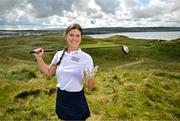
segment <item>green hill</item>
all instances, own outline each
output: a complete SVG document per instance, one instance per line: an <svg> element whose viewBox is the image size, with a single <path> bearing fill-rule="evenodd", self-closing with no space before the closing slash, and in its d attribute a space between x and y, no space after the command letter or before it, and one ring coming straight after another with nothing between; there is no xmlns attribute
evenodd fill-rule
<svg viewBox="0 0 180 121"><path fill-rule="evenodd" d="M137 40L119 36L114 36L110 38L100 39L96 39L85 36L83 39L81 46L88 47L107 45L127 45L131 51L126 55L118 48L85 49L83 50L92 55L95 65L99 65L99 69L95 78L95 88L93 91L89 91L85 87L85 91L92 115L88 120L90 121L115 120L180 120L180 95L179 91L180 87L180 39L169 41L145 40ZM55 49L62 48L66 45L61 35L55 35L30 36L26 37L6 38L0 38L0 116L0 120L58 120L55 111L56 83L56 77L45 77L39 70L34 57L29 51L39 47L47 49L53 48ZM47 63L50 63L54 53L45 53L44 58Z"/></svg>

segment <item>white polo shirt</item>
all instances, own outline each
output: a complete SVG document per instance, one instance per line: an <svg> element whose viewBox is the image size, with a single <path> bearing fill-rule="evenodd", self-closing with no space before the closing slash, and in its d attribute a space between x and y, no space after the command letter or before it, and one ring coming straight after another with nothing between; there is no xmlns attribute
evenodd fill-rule
<svg viewBox="0 0 180 121"><path fill-rule="evenodd" d="M59 66L58 64L56 71L57 83L57 88L58 86L61 90L65 90L71 92L76 92L82 90L83 86L84 70L86 68L90 68L92 69L94 67L92 57L88 54L82 51L80 50L82 49L79 49L76 51L65 52L61 62ZM52 62L50 63L56 64L59 60L63 52L63 49L62 51L58 51L53 58Z"/></svg>

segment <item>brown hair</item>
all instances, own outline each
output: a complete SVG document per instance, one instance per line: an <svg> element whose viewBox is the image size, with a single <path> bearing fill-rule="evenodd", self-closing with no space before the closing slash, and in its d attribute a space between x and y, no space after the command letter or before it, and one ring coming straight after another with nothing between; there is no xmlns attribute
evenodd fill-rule
<svg viewBox="0 0 180 121"><path fill-rule="evenodd" d="M67 35L72 29L78 29L80 32L82 37L83 33L82 29L80 25L76 23L73 24L69 25L65 31L64 34L65 40Z"/></svg>

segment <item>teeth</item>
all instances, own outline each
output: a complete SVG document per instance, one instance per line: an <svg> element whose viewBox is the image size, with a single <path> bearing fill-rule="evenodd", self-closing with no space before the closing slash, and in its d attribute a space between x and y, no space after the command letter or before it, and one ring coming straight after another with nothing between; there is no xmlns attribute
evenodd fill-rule
<svg viewBox="0 0 180 121"><path fill-rule="evenodd" d="M77 43L75 41L71 41L71 43Z"/></svg>

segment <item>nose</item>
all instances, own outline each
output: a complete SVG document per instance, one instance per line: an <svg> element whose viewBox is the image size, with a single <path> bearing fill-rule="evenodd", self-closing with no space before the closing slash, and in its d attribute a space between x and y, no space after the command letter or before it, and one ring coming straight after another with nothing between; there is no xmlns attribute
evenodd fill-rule
<svg viewBox="0 0 180 121"><path fill-rule="evenodd" d="M76 40L76 36L73 36L73 40Z"/></svg>
<svg viewBox="0 0 180 121"><path fill-rule="evenodd" d="M73 40L77 40L79 38L77 36L73 36L72 38Z"/></svg>

